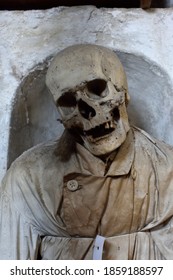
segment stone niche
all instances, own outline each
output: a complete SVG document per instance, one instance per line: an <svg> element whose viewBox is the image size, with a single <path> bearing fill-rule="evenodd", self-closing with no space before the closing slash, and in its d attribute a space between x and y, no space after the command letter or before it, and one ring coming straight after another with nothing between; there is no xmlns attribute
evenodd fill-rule
<svg viewBox="0 0 173 280"><path fill-rule="evenodd" d="M60 136L63 130L63 127L58 121L59 116L55 105L52 98L47 89L45 83L45 77L47 70L48 65L48 61L38 66L23 79L16 92L16 95L13 104L11 113L10 126L11 128L9 136L9 143L8 154L7 169L15 159L26 150L44 141L54 139Z"/></svg>
<svg viewBox="0 0 173 280"><path fill-rule="evenodd" d="M116 53L123 64L127 75L130 95L131 99L128 108L129 118L131 124L139 127L154 136L171 144L173 144L173 130L171 129L173 118L173 112L172 108L173 104L171 101L173 94L169 78L164 71L150 61L146 61L142 57L117 51ZM59 116L51 95L48 91L45 84L45 77L49 61L48 59L47 61L37 67L30 73L24 79L17 90L11 113L10 127L11 127L9 138L8 159L7 167L22 153L31 147L44 141L55 139L60 136L63 130L63 126L58 122Z"/></svg>
<svg viewBox="0 0 173 280"><path fill-rule="evenodd" d="M172 13L173 9L153 9L147 12L140 9L98 9L92 5L87 7L56 8L43 11L5 11L0 13L0 26L3 27L0 32L3 43L0 47L3 55L1 59L3 77L1 81L2 89L0 95L0 125L1 141L0 150L1 154L0 169L0 180L12 162L22 153L29 148L42 142L59 137L63 131L63 127L58 120L59 116L51 96L45 87L45 75L50 61L57 52L70 45L76 44L91 43L105 46L114 50L119 57L126 71L131 99L128 108L129 116L131 124L135 125L146 131L153 136L168 143L173 145L173 132L172 128L173 118L173 68L172 55L173 41L171 29L173 22ZM16 25L21 27L16 29Z"/></svg>

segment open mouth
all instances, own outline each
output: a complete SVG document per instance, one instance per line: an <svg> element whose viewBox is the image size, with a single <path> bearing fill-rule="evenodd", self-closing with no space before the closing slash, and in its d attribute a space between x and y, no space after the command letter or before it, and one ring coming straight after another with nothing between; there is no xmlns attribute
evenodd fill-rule
<svg viewBox="0 0 173 280"><path fill-rule="evenodd" d="M92 142L96 142L100 140L109 136L116 128L117 127L120 116L118 108L114 108L110 114L110 116L111 120L108 121L98 125L88 130L83 130L82 127L72 127L71 129L72 133L76 132L76 135L80 135L88 138L88 141Z"/></svg>
<svg viewBox="0 0 173 280"><path fill-rule="evenodd" d="M115 129L119 120L120 116L118 108L117 107L113 109L111 114L112 118L113 119L109 121L99 125L89 130L85 131L83 131L83 135L89 138L91 139L89 140L98 140L107 136L112 133Z"/></svg>
<svg viewBox="0 0 173 280"><path fill-rule="evenodd" d="M116 123L113 121L108 121L110 122L106 122L97 126L96 127L89 130L83 132L84 136L91 137L92 139L96 139L101 138L108 135L114 131L116 127Z"/></svg>

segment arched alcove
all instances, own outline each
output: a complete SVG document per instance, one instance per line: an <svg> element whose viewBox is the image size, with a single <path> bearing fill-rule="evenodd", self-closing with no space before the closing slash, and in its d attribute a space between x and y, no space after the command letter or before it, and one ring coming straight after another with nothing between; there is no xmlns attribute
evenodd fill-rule
<svg viewBox="0 0 173 280"><path fill-rule="evenodd" d="M133 124L147 131L147 132L161 140L173 145L173 132L172 128L173 114L173 93L170 80L168 76L165 72L152 62L134 54L129 54L121 52L116 52L123 64L127 74L129 89L131 100L128 109L130 121ZM45 75L48 67L49 59L47 61L35 67L35 68L22 82L18 89L12 106L8 155L8 166L24 151L37 144L60 136L63 130L63 126L57 121L58 113L51 96L46 88L45 81Z"/></svg>
<svg viewBox="0 0 173 280"><path fill-rule="evenodd" d="M8 162L7 166L9 167L12 162L21 154L26 150L35 145L42 142L59 137L63 130L63 126L57 120L59 117L57 110L53 102L52 97L48 91L45 84L45 77L47 70L49 59L45 62L35 67L35 69L29 73L27 77L25 77L21 84L18 88L12 107L11 118L8 155Z"/></svg>
<svg viewBox="0 0 173 280"><path fill-rule="evenodd" d="M121 61L124 66L127 76L129 89L129 92L131 99L128 107L128 111L131 124L135 125L143 129L153 136L159 139L164 141L169 144L173 145L173 131L172 127L173 121L173 92L172 83L170 78L164 70L157 65L151 61L142 57L131 54L123 53L119 52L118 55Z"/></svg>

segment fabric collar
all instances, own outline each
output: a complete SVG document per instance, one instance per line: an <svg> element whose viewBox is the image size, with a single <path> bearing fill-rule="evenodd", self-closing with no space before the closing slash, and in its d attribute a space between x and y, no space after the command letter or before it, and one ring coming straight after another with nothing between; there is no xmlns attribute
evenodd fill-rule
<svg viewBox="0 0 173 280"><path fill-rule="evenodd" d="M105 163L100 159L91 154L86 148L79 144L77 144L77 156L80 167L78 171L80 172L80 171L85 174L91 174L97 176L117 176L124 175L128 174L131 168L134 157L134 138L133 131L131 128L128 133L125 141L118 150L106 174L105 173L106 163Z"/></svg>

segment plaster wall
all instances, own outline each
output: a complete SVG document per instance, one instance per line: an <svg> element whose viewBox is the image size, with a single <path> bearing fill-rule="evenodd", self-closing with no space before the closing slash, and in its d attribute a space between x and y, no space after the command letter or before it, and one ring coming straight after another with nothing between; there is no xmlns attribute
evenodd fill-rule
<svg viewBox="0 0 173 280"><path fill-rule="evenodd" d="M173 8L163 9L151 9L146 11L139 9L98 9L93 6L82 6L80 7L60 7L47 10L19 11L0 11L0 18L0 136L0 180L5 174L7 167L16 156L29 147L42 141L57 137L62 131L62 126L58 125L56 120L58 116L55 108L45 88L44 79L46 68L52 56L62 49L72 44L85 43L93 43L109 47L116 51L122 61L127 72L131 102L129 112L132 123L139 126L158 138L173 145L173 134L172 130L173 114L173 59L172 55L173 43ZM15 139L21 139L20 143Z"/></svg>
<svg viewBox="0 0 173 280"><path fill-rule="evenodd" d="M166 3L166 7L172 7L173 5L173 0L167 0Z"/></svg>

